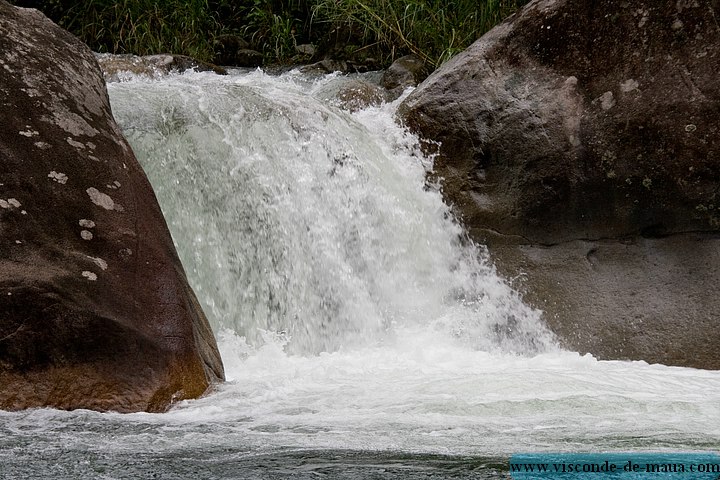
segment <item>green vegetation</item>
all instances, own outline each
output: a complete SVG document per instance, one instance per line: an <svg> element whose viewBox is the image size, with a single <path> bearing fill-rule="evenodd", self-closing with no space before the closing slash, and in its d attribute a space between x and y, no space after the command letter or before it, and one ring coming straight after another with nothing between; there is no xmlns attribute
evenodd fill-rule
<svg viewBox="0 0 720 480"><path fill-rule="evenodd" d="M204 60L210 60L213 56L212 36L207 33L216 31L219 27L214 16L210 12L207 0L172 1L134 0L96 0L76 3L66 11L60 20L60 25L74 33L94 49L118 53L136 53L140 55L165 52L180 53Z"/></svg>
<svg viewBox="0 0 720 480"><path fill-rule="evenodd" d="M373 47L391 58L400 53L413 53L429 64L436 67L471 44L476 39L527 2L516 0L460 0L452 2L437 0L318 0L312 9L318 22L326 22L336 27L344 25L350 30L362 31L362 44Z"/></svg>
<svg viewBox="0 0 720 480"><path fill-rule="evenodd" d="M88 0L81 2L62 0L17 0L14 4L38 8L59 24L79 37L93 49L102 52L146 54L169 52L188 55L207 61L217 60L218 38L230 36L242 38L264 55L266 62L287 63L299 60L295 46L310 43L317 45L319 54L359 61L372 57L381 65L386 65L399 56L414 53L435 67L462 50L489 29L529 0L460 0L453 2L434 0L294 0L288 1L264 0Z"/></svg>

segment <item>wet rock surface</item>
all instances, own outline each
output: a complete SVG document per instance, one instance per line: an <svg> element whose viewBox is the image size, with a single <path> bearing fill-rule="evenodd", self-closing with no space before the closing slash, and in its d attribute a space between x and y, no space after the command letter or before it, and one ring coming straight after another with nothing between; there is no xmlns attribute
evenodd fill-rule
<svg viewBox="0 0 720 480"><path fill-rule="evenodd" d="M415 55L406 55L394 61L383 74L382 83L384 87L388 90L393 98L398 98L406 88L416 86L428 76L428 67L420 58Z"/></svg>
<svg viewBox="0 0 720 480"><path fill-rule="evenodd" d="M212 331L188 284L150 184L113 119L102 75L93 54L79 41L34 10L16 8L0 0L0 138L0 409L17 409L48 406L66 409L80 408L122 411L163 411L176 400L201 396L212 383L223 380L223 368Z"/></svg>
<svg viewBox="0 0 720 480"><path fill-rule="evenodd" d="M141 56L126 54L121 55L109 54L95 54L107 82L118 82L129 76L128 74L154 78L172 73L181 73L187 70L202 71L210 71L223 75L227 73L224 68L183 55L169 54L162 54Z"/></svg>
<svg viewBox="0 0 720 480"><path fill-rule="evenodd" d="M625 2L578 0L536 0L433 73L401 106L402 120L424 137L441 143L435 174L443 179L443 191L476 240L488 244L502 272L513 278L526 273L519 283L531 301L546 311L546 319L567 347L607 358L625 358L708 368L720 368L720 355L710 345L720 341L720 301L711 288L720 281L716 262L720 254L718 204L720 193L720 84L716 81L720 63L720 12L716 1L652 2Z"/></svg>

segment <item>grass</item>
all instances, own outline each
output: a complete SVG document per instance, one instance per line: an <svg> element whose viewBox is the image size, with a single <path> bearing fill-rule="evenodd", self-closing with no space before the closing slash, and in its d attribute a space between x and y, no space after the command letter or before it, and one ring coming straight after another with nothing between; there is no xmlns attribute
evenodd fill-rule
<svg viewBox="0 0 720 480"><path fill-rule="evenodd" d="M267 63L289 63L296 54L295 46L301 43L324 45L331 54L350 57L354 55L372 56L385 66L401 55L413 53L435 68L463 49L529 0L459 0L452 2L436 0L192 0L88 0L80 2L65 0L16 0L16 5L38 7L59 24L78 36L93 49L101 52L145 54L164 53L186 54L202 60L213 61L215 36L232 34L242 37L263 53Z"/></svg>
<svg viewBox="0 0 720 480"><path fill-rule="evenodd" d="M203 60L211 60L214 55L212 41L212 32L217 31L219 25L209 9L207 0L172 1L130 0L111 1L107 0L95 0L74 3L59 20L59 24L75 34L96 51L118 53L131 53L142 55L167 52L185 54Z"/></svg>
<svg viewBox="0 0 720 480"><path fill-rule="evenodd" d="M483 34L527 2L522 0L460 0L452 2L433 0L318 0L313 9L316 21L339 25L345 24L351 29L360 29L363 33L363 44L373 45L391 59L402 53L413 53L435 68L464 49Z"/></svg>

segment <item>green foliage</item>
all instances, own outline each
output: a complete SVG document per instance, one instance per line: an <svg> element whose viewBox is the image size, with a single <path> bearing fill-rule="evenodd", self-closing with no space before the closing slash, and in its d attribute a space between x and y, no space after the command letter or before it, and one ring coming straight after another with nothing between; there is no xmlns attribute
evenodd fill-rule
<svg viewBox="0 0 720 480"><path fill-rule="evenodd" d="M245 37L263 53L268 61L277 62L289 59L295 51L297 33L302 22L296 17L301 4L296 2L276 2L265 0L255 0L247 13L243 30Z"/></svg>
<svg viewBox="0 0 720 480"><path fill-rule="evenodd" d="M215 36L230 34L242 37L263 53L267 62L289 62L296 56L295 46L302 43L325 44L325 51L335 55L363 58L371 55L387 65L396 57L412 52L436 67L465 48L482 34L529 0L458 0L451 2L436 0L220 0L88 0L79 2L67 0L17 0L15 4L39 8L58 23L78 36L95 50L104 52L145 54L166 53L184 54L211 62L215 54L213 47Z"/></svg>
<svg viewBox="0 0 720 480"><path fill-rule="evenodd" d="M216 20L210 13L207 0L177 0L163 1L141 0L97 0L76 3L59 19L59 24L72 32L96 50L117 53L134 53L140 55L168 52L189 55L202 60L211 60L213 55L211 37L208 33L217 30Z"/></svg>
<svg viewBox="0 0 720 480"><path fill-rule="evenodd" d="M527 0L458 0L451 2L435 0L318 0L312 10L317 21L340 25L345 24L351 29L361 29L365 45L376 45L379 50L392 57L402 53L414 53L431 65L437 66L465 48L484 33L527 2Z"/></svg>

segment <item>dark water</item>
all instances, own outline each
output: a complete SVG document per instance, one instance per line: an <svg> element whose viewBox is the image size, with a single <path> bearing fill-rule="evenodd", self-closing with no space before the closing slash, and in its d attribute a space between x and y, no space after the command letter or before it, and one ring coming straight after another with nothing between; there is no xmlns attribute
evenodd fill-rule
<svg viewBox="0 0 720 480"><path fill-rule="evenodd" d="M170 453L157 454L152 452L127 452L120 448L114 451L96 452L60 448L4 459L0 476L4 479L42 478L65 479L231 479L261 480L286 479L434 479L509 479L507 459L496 458L398 453L388 452L282 450L270 453L260 453L229 448L191 449L179 449Z"/></svg>

